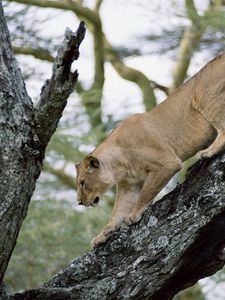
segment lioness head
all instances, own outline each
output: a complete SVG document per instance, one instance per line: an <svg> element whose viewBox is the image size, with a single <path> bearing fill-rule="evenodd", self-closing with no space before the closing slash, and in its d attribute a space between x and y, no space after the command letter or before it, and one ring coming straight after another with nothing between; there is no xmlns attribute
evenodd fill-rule
<svg viewBox="0 0 225 300"><path fill-rule="evenodd" d="M80 163L76 165L77 173L77 178L76 182L77 186L77 194L78 204L86 206L93 206L99 202L99 197L109 189L111 185L109 181L105 177L104 170L99 161L96 157L89 155Z"/></svg>

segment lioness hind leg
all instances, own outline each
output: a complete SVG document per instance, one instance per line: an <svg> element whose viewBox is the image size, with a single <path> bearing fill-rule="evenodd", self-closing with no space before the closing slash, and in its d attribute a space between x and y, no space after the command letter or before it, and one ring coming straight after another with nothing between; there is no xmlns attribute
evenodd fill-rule
<svg viewBox="0 0 225 300"><path fill-rule="evenodd" d="M196 156L196 157L200 159L203 158L209 158L225 149L225 130L218 130L218 134L215 140L214 141L208 148L198 152Z"/></svg>
<svg viewBox="0 0 225 300"><path fill-rule="evenodd" d="M225 149L225 99L224 92L217 96L213 96L213 97L210 95L206 96L204 101L201 102L202 106L198 104L197 98L193 98L192 103L193 105L207 120L217 131L217 136L213 143L206 149L203 150L198 152L196 156L198 158L209 158L218 153L224 149Z"/></svg>

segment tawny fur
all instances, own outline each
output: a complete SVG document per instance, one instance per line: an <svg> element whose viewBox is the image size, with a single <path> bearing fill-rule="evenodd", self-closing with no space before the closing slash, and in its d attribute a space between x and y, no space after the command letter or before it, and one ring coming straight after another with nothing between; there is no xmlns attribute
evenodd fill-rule
<svg viewBox="0 0 225 300"><path fill-rule="evenodd" d="M98 198L112 186L116 183L116 198L114 208L108 223L97 237L92 240L91 245L95 247L108 239L110 233L118 229L122 223L130 225L139 221L151 202L158 193L167 183L175 173L181 169L183 162L197 153L198 158L210 157L225 148L225 53L208 63L203 69L174 92L164 101L149 112L132 115L126 119L90 154L77 166L77 186L78 202L86 206L94 205Z"/></svg>

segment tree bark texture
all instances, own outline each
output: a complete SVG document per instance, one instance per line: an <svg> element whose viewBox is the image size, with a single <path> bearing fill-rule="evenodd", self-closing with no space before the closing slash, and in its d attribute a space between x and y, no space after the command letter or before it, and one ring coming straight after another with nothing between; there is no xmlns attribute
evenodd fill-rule
<svg viewBox="0 0 225 300"><path fill-rule="evenodd" d="M41 299L80 299L84 300L111 299L133 299L164 300L171 299L179 291L192 285L199 279L212 274L223 267L225 260L225 198L225 154L213 159L197 163L190 172L186 181L162 199L151 206L139 223L115 233L111 237L105 244L81 257L76 258L68 267L53 278L40 289L27 291L23 293L14 295L10 299L20 300Z"/></svg>
<svg viewBox="0 0 225 300"><path fill-rule="evenodd" d="M33 192L37 178L41 172L45 149L49 140L54 132L64 109L68 96L73 90L78 75L77 71L71 73L71 65L79 56L79 46L84 36L85 30L84 23L81 23L76 34L67 28L64 42L59 51L53 66L52 77L46 83L42 89L39 102L36 107L33 107L33 103L28 95L18 66L12 51L9 35L0 0L0 109L0 283L2 280L19 232L22 222L25 218L29 202Z"/></svg>

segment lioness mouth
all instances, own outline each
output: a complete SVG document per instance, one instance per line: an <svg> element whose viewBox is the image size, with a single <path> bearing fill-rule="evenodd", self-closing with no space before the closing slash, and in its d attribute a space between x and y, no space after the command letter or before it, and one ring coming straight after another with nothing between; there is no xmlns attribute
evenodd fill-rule
<svg viewBox="0 0 225 300"><path fill-rule="evenodd" d="M94 204L97 204L99 201L99 197L96 197L94 200Z"/></svg>

